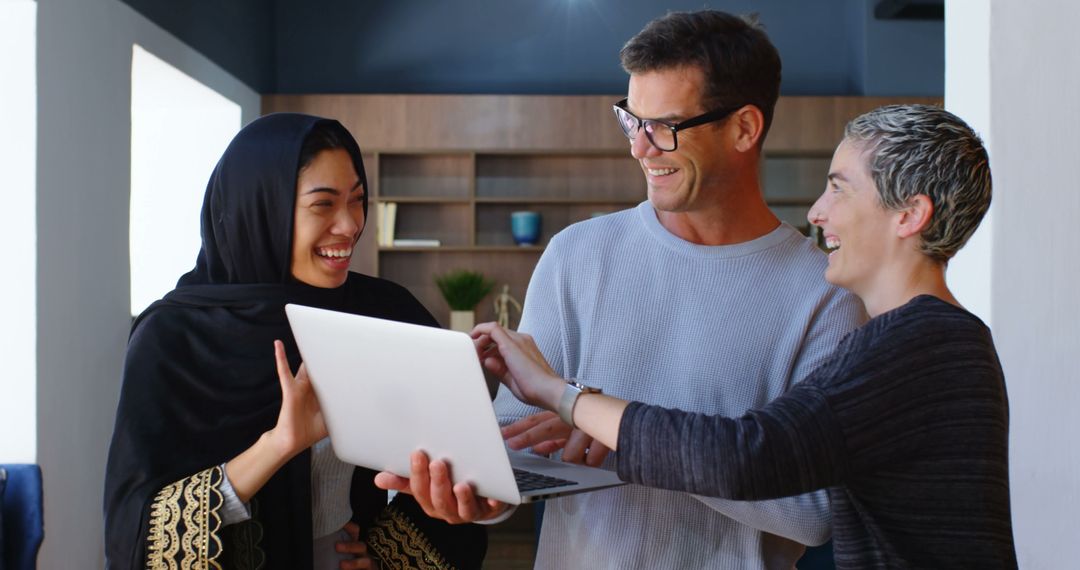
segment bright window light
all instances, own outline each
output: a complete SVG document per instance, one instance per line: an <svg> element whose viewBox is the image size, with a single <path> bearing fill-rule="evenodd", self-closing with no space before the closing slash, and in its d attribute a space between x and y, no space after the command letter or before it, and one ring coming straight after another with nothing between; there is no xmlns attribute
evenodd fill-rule
<svg viewBox="0 0 1080 570"><path fill-rule="evenodd" d="M135 44L132 61L130 251L131 281L131 312L136 315L173 288L179 276L193 268L200 245L200 211L204 192L212 170L225 148L241 127L242 107Z"/></svg>
<svg viewBox="0 0 1080 570"><path fill-rule="evenodd" d="M0 0L0 108L5 110L0 122L0 155L3 159L5 213L0 229L0 240L7 245L4 258L4 279L0 280L0 304L4 315L0 333L0 360L5 367L0 380L0 463L36 463L36 258L37 250L36 227L36 3L32 0Z"/></svg>

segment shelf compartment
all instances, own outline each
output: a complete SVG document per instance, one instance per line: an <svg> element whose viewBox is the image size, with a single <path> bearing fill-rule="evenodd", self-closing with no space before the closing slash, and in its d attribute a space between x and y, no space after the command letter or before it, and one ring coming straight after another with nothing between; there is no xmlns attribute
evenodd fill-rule
<svg viewBox="0 0 1080 570"><path fill-rule="evenodd" d="M769 154L764 162L762 175L766 201L771 204L801 201L810 204L816 201L826 187L831 158L799 157L776 157Z"/></svg>
<svg viewBox="0 0 1080 570"><path fill-rule="evenodd" d="M445 327L448 323L449 310L434 281L435 277L453 270L466 269L477 271L495 282L495 287L491 295L482 300L476 308L477 322L494 320L493 298L501 291L503 284L510 284L510 294L524 303L527 282L541 254L540 247L524 253L504 247L502 251L494 251L478 256L470 249L442 252L438 255L414 255L380 254L380 276L391 280L408 288Z"/></svg>
<svg viewBox="0 0 1080 570"><path fill-rule="evenodd" d="M478 203L476 207L476 245L487 247L516 247L511 232L511 213L520 210L531 210L541 213L541 233L539 245L544 246L554 234L571 224L588 219L594 214L604 214L627 208L606 206L594 203L549 203L533 202L493 203Z"/></svg>
<svg viewBox="0 0 1080 570"><path fill-rule="evenodd" d="M613 201L639 201L645 197L645 182L639 164L627 155L595 155L591 156L478 154L476 158L476 199L521 199Z"/></svg>
<svg viewBox="0 0 1080 570"><path fill-rule="evenodd" d="M378 198L377 202L392 202L414 204L470 204L471 200L464 198L445 198L434 196L387 196L383 195Z"/></svg>
<svg viewBox="0 0 1080 570"><path fill-rule="evenodd" d="M622 200L576 198L563 199L561 198L476 198L477 204L530 204L583 205L593 204L631 207L635 206L647 198L644 194L638 198Z"/></svg>
<svg viewBox="0 0 1080 570"><path fill-rule="evenodd" d="M538 253L544 250L544 246L515 246L448 246L426 247L379 247L379 253Z"/></svg>
<svg viewBox="0 0 1080 570"><path fill-rule="evenodd" d="M460 154L448 153L427 155L417 154L380 154L379 159L379 196L385 199L392 197L399 200L410 197L419 198L429 198L435 196L448 199L471 199L473 171L473 156L469 154Z"/></svg>
<svg viewBox="0 0 1080 570"><path fill-rule="evenodd" d="M393 239L438 239L442 246L470 246L469 231L472 220L472 208L468 202L439 204L433 203L407 203L403 202L398 204Z"/></svg>

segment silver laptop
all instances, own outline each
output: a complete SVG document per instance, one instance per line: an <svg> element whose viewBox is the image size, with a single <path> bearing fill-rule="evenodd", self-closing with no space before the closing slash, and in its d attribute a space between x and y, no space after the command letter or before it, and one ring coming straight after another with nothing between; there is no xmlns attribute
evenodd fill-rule
<svg viewBox="0 0 1080 570"><path fill-rule="evenodd" d="M410 452L421 448L430 458L448 461L454 482L468 481L479 495L515 505L624 484L612 471L556 461L526 453L507 452L471 337L463 333L290 304L285 306L288 319L318 398L336 455L345 462L408 477L410 473Z"/></svg>

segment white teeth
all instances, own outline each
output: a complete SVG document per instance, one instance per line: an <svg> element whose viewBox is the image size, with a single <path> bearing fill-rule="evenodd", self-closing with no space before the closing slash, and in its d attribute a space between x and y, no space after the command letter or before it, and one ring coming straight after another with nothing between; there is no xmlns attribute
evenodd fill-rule
<svg viewBox="0 0 1080 570"><path fill-rule="evenodd" d="M658 169L648 168L648 173L653 176L664 176L676 172L677 169L672 168L668 168Z"/></svg>
<svg viewBox="0 0 1080 570"><path fill-rule="evenodd" d="M351 256L352 249L337 249L319 248L316 250L318 255L326 257L341 258L345 258Z"/></svg>
<svg viewBox="0 0 1080 570"><path fill-rule="evenodd" d="M833 237L827 237L825 243L826 248L830 250L835 250L840 248L840 242L839 238Z"/></svg>

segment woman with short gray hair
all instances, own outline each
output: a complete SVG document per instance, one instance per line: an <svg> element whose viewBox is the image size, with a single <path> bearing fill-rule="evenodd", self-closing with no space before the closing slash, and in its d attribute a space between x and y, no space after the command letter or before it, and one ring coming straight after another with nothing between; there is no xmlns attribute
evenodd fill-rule
<svg viewBox="0 0 1080 570"><path fill-rule="evenodd" d="M569 383L555 376L530 338L487 322L472 332L483 362L524 402L558 411L563 419L615 451L619 476L632 483L741 500L763 500L828 488L833 512L835 557L838 568L1015 568L1017 564L1011 525L1008 468L1008 408L1004 379L989 329L955 299L944 280L947 262L973 233L990 205L991 178L987 154L977 135L960 118L939 108L913 105L883 107L852 120L833 157L826 190L811 209L807 219L820 228L830 251L826 279L859 295L872 319L843 339L834 354L806 379L769 405L736 418L709 416L624 401L586 389L589 377ZM541 443L544 434L525 432L510 440L517 448ZM475 500L466 484L453 487L461 505Z"/></svg>

